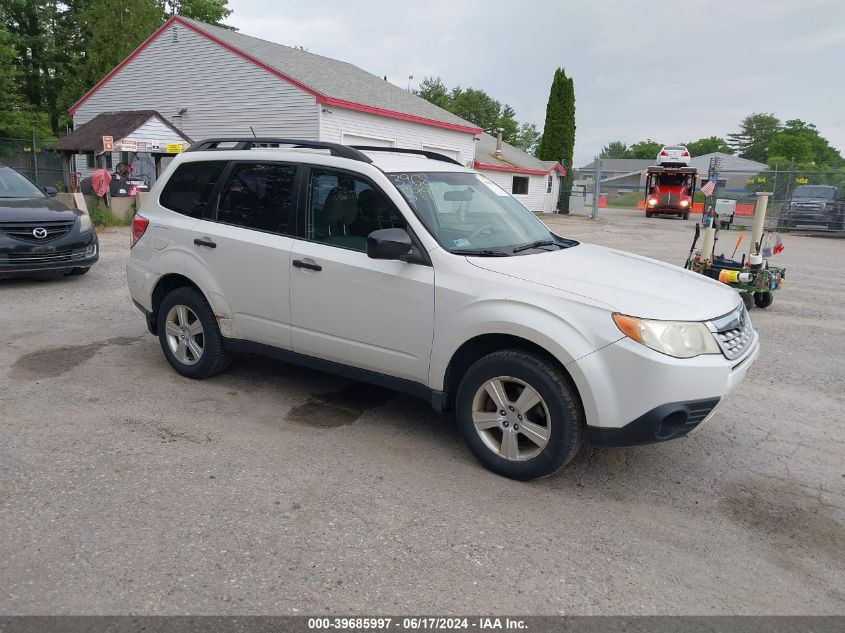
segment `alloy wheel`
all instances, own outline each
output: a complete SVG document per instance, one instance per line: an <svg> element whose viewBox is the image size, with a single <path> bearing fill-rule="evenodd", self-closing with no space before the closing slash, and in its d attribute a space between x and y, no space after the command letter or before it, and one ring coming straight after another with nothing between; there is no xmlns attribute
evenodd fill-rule
<svg viewBox="0 0 845 633"><path fill-rule="evenodd" d="M165 323L165 332L168 345L175 358L181 363L188 365L195 365L201 358L203 353L205 339L203 326L196 313L186 305L175 305L168 311Z"/></svg>
<svg viewBox="0 0 845 633"><path fill-rule="evenodd" d="M551 421L548 408L538 391L526 382L514 377L500 376L486 381L477 390L472 402L472 418L475 429L487 448L499 456L510 461L527 461L539 455L549 442L551 431Z"/></svg>

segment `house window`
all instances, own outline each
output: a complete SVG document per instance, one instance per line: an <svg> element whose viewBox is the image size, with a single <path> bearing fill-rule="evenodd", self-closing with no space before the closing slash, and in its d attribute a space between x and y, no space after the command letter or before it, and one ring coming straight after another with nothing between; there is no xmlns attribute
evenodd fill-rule
<svg viewBox="0 0 845 633"><path fill-rule="evenodd" d="M547 193L551 193L553 188L553 175L549 174L551 175L548 175L547 184Z"/></svg>
<svg viewBox="0 0 845 633"><path fill-rule="evenodd" d="M512 194L517 195L528 195L529 178L522 176L513 176L512 189Z"/></svg>
<svg viewBox="0 0 845 633"><path fill-rule="evenodd" d="M88 169L95 169L99 168L98 157L92 154L86 154L86 165ZM105 153L106 161L106 168L111 169L113 165L112 157L112 153Z"/></svg>

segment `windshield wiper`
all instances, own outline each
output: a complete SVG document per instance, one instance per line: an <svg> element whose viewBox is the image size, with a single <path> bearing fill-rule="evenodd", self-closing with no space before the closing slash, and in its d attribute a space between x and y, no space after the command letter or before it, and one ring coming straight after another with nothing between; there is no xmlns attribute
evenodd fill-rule
<svg viewBox="0 0 845 633"><path fill-rule="evenodd" d="M452 251L454 254L476 256L493 257L508 257L511 255L503 251L498 250L484 249L478 249L476 250L464 250Z"/></svg>
<svg viewBox="0 0 845 633"><path fill-rule="evenodd" d="M517 253L522 251L545 246L550 246L554 245L557 246L557 242L553 240L539 240L534 242L517 247L513 249L513 253Z"/></svg>

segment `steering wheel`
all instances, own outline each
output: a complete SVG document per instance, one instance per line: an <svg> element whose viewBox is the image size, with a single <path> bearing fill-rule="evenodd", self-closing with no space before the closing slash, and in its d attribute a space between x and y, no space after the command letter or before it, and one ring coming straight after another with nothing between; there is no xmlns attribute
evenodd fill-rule
<svg viewBox="0 0 845 633"><path fill-rule="evenodd" d="M475 230L468 238L470 241L479 235L486 230L488 230L490 234L494 233L496 231L496 227L489 225L483 225Z"/></svg>

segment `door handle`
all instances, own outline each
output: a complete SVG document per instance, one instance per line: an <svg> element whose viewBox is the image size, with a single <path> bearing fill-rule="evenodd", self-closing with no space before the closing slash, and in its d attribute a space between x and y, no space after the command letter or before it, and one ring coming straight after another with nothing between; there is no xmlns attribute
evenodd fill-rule
<svg viewBox="0 0 845 633"><path fill-rule="evenodd" d="M321 271L323 266L313 263L311 263L300 260L293 260L292 263L293 267L302 268L315 271Z"/></svg>
<svg viewBox="0 0 845 633"><path fill-rule="evenodd" d="M211 248L216 248L216 243L207 238L194 238L194 244Z"/></svg>

